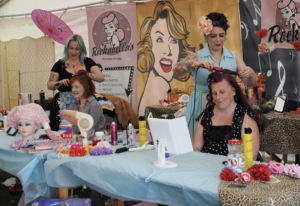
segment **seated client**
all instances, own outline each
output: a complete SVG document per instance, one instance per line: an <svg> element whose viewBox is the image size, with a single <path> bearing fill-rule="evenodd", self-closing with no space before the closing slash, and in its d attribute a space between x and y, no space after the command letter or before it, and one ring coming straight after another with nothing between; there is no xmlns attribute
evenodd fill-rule
<svg viewBox="0 0 300 206"><path fill-rule="evenodd" d="M229 139L242 139L245 128L249 127L252 129L253 141L253 160L262 161L262 157L259 153L259 132L263 130L264 125L263 120L252 107L251 107L236 81L231 75L237 75L237 72L224 69L222 72L214 72L209 75L207 81L208 81L209 93L207 97L208 102L205 109L197 119L197 124L193 141L193 147L194 151L202 152L221 155L227 155L228 151L227 144Z"/></svg>
<svg viewBox="0 0 300 206"><path fill-rule="evenodd" d="M95 93L95 87L91 79L89 78L86 70L79 70L77 74L73 76L70 80L70 86L71 84L73 94L76 99L67 109L82 112L88 114L92 116L94 120L94 126L91 128L96 130L94 131L102 131L104 128L104 118L103 111L101 105L96 99L94 95ZM79 128L76 126L74 126L74 134L79 134ZM64 114L63 110L62 113Z"/></svg>

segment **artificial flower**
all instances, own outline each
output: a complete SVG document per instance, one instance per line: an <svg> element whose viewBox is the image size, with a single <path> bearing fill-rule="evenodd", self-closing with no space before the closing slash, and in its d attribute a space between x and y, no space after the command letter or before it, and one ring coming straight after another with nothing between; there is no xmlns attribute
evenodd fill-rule
<svg viewBox="0 0 300 206"><path fill-rule="evenodd" d="M265 43L261 42L261 44L260 42L258 46L259 54L263 54L267 53L267 45Z"/></svg>
<svg viewBox="0 0 300 206"><path fill-rule="evenodd" d="M294 41L294 48L298 51L300 51L300 44L297 40L295 43Z"/></svg>
<svg viewBox="0 0 300 206"><path fill-rule="evenodd" d="M261 82L265 82L266 80L266 75L265 77L264 73L262 73L258 75L258 81Z"/></svg>
<svg viewBox="0 0 300 206"><path fill-rule="evenodd" d="M266 43L268 52L270 53L275 50L275 46L271 43L273 42L268 42Z"/></svg>
<svg viewBox="0 0 300 206"><path fill-rule="evenodd" d="M82 149L83 151L83 146L79 144L75 144L71 145L70 149L76 149L74 148L78 149Z"/></svg>
<svg viewBox="0 0 300 206"><path fill-rule="evenodd" d="M95 148L91 150L89 151L91 152L89 152L91 156L107 155L114 153L112 151L112 149L103 147L98 147L96 148Z"/></svg>
<svg viewBox="0 0 300 206"><path fill-rule="evenodd" d="M90 150L94 148L94 146L90 145L86 146L88 147L84 147L85 152L89 152Z"/></svg>
<svg viewBox="0 0 300 206"><path fill-rule="evenodd" d="M107 148L111 148L111 145L106 141L100 141L102 142L98 142L96 146L93 147L100 148L104 147Z"/></svg>
<svg viewBox="0 0 300 206"><path fill-rule="evenodd" d="M72 148L73 145L72 144L69 154L72 158L73 157L80 156L78 157L83 156L85 155L85 152L83 148L77 147L76 146Z"/></svg>
<svg viewBox="0 0 300 206"><path fill-rule="evenodd" d="M28 146L25 144L29 141L28 140L24 140L22 139L18 141L14 141L12 145L10 145L11 150L12 149L19 150L20 148L24 148Z"/></svg>
<svg viewBox="0 0 300 206"><path fill-rule="evenodd" d="M224 168L220 174L220 176L219 174L220 178L226 181L231 181L236 179L236 175L233 173L231 169L225 168Z"/></svg>
<svg viewBox="0 0 300 206"><path fill-rule="evenodd" d="M271 173L269 171L269 167L261 163L260 164L256 164L252 166L252 167L247 170L250 173L251 177L251 178L259 180L268 181L270 180L270 177Z"/></svg>
<svg viewBox="0 0 300 206"><path fill-rule="evenodd" d="M285 164L284 169L284 174L295 177L300 177L300 167L297 163L296 165L294 164Z"/></svg>
<svg viewBox="0 0 300 206"><path fill-rule="evenodd" d="M200 35L206 34L205 35L211 34L210 33L213 27L212 22L212 21L205 16L204 16L202 17L198 20L198 22L197 26L200 30Z"/></svg>
<svg viewBox="0 0 300 206"><path fill-rule="evenodd" d="M231 170L236 176L237 178L238 176L238 171L233 168L232 166L228 166L227 168ZM226 169L226 167L222 169L222 172L225 168Z"/></svg>
<svg viewBox="0 0 300 206"><path fill-rule="evenodd" d="M234 180L238 183L244 183L251 182L253 179L249 173L238 173L238 178Z"/></svg>
<svg viewBox="0 0 300 206"><path fill-rule="evenodd" d="M261 29L257 32L256 33L257 37L261 38L265 37L268 33L268 30L266 29Z"/></svg>

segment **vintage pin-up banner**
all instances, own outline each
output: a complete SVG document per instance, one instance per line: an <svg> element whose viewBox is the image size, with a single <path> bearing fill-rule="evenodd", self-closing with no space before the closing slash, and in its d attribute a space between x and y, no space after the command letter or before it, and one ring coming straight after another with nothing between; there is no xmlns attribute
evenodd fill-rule
<svg viewBox="0 0 300 206"><path fill-rule="evenodd" d="M105 76L105 81L101 83L96 83L96 92L116 95L130 102L134 109L136 106L136 65L137 63L136 52L136 4L129 4L127 5L101 6L97 7L90 7L86 9L87 17L89 40L89 55L95 62L101 64L103 68L103 73Z"/></svg>
<svg viewBox="0 0 300 206"><path fill-rule="evenodd" d="M177 62L182 60L188 55L197 51L205 46L204 37L200 36L200 32L197 28L197 23L199 18L212 12L217 12L224 13L228 20L230 27L227 31L227 36L228 40L225 44L226 48L233 50L242 57L238 4L237 1L227 0L215 0L211 1L201 0L195 0L179 1L165 1L155 2L137 3L137 30L138 38L137 53L138 58L137 87L138 111L139 115L144 115L145 107L149 105L157 105L161 99L168 99L167 90L174 88L183 89L187 90L189 95L194 90L193 86L194 80L190 74L183 76L175 76L171 70L173 65Z"/></svg>
<svg viewBox="0 0 300 206"><path fill-rule="evenodd" d="M300 54L293 47L293 43L297 41L299 42L299 36L300 14L297 13L300 8L300 0L244 0L239 2L243 52L243 58L246 64L251 67L257 72L265 73L266 79L265 85L266 85L267 98L270 98L274 96L283 95L290 99L300 100L299 89L299 68ZM272 42L276 49L270 53L260 54L258 52L258 44L261 42L265 43L269 41ZM255 31L259 31L259 29L267 29L268 31L267 36L261 39L256 36Z"/></svg>

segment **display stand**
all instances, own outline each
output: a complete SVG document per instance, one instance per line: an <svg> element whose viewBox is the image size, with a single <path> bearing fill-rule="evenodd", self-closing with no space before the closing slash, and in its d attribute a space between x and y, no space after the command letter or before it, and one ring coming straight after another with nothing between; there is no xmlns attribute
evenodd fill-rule
<svg viewBox="0 0 300 206"><path fill-rule="evenodd" d="M167 146L166 144L166 140L162 139L159 140L158 151L158 161L155 161L154 164L156 167L167 168L172 168L177 167L177 163L176 162L166 161L165 160L165 147Z"/></svg>

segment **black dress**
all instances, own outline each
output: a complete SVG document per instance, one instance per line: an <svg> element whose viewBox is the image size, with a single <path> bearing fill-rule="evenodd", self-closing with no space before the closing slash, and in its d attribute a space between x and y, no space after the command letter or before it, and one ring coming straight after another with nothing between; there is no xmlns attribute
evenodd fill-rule
<svg viewBox="0 0 300 206"><path fill-rule="evenodd" d="M238 104L237 105L234 114L232 122L232 125L220 126L210 126L209 133L207 126L204 124L211 121L211 117L203 117L201 123L202 126L203 124L203 131L204 143L203 147L202 152L213 154L222 155L227 156L228 152L227 144L229 139L241 139L241 131L245 114L247 114L253 119L256 121L256 117L255 116L252 112ZM256 161L263 161L262 157L259 152ZM200 119L203 114L203 113L197 118Z"/></svg>

